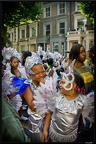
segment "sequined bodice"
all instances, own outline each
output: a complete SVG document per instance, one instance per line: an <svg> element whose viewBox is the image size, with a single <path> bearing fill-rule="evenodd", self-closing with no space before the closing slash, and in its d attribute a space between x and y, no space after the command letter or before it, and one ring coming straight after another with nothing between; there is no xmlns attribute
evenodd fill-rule
<svg viewBox="0 0 96 144"><path fill-rule="evenodd" d="M28 114L31 115L36 119L41 119L41 116L34 111L32 111L28 106ZM36 86L32 83L31 82L31 86L30 86L33 94L34 96L34 90L36 90Z"/></svg>
<svg viewBox="0 0 96 144"><path fill-rule="evenodd" d="M34 131L32 132L37 133L41 131L42 131L43 127L44 119L45 118L40 116L42 115L38 115L40 114L35 111L32 111L28 106L28 111L27 111L31 118L32 128L32 130L30 127L31 131ZM36 90L36 86L32 83L31 85L31 89L33 93L34 96L34 90Z"/></svg>
<svg viewBox="0 0 96 144"><path fill-rule="evenodd" d="M75 133L74 139L76 138L75 136L77 135L77 131L78 127L79 117L82 112L83 101L82 100L81 96L78 96L76 99L69 101L64 96L60 95L56 100L55 107L52 118L50 129L50 134L53 135L58 134L59 136L61 135L64 139L64 136L68 135L73 136ZM55 131L56 133L53 132Z"/></svg>

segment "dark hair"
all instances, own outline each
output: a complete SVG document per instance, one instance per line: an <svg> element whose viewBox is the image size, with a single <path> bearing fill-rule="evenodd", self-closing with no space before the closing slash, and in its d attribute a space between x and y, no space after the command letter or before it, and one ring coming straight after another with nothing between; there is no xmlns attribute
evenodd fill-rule
<svg viewBox="0 0 96 144"><path fill-rule="evenodd" d="M48 66L49 65L51 65L52 67L53 63L53 60L54 59L51 58L47 59Z"/></svg>
<svg viewBox="0 0 96 144"><path fill-rule="evenodd" d="M19 62L19 60L16 56L12 56L10 59L10 63L11 62L13 61L11 60L18 59Z"/></svg>
<svg viewBox="0 0 96 144"><path fill-rule="evenodd" d="M64 72L64 70L61 66L61 68L56 70L57 75L60 76L61 76L60 72Z"/></svg>
<svg viewBox="0 0 96 144"><path fill-rule="evenodd" d="M3 61L3 54L2 56L1 54L2 58L1 60Z"/></svg>
<svg viewBox="0 0 96 144"><path fill-rule="evenodd" d="M80 75L78 73L74 72L73 75L74 73L75 80L74 81L77 85L78 86L81 88L84 87L84 81Z"/></svg>
<svg viewBox="0 0 96 144"><path fill-rule="evenodd" d="M40 55L41 60L43 57L43 55Z"/></svg>
<svg viewBox="0 0 96 144"><path fill-rule="evenodd" d="M33 54L29 51L24 51L22 54L22 65L24 66L26 58L29 56L31 56Z"/></svg>
<svg viewBox="0 0 96 144"><path fill-rule="evenodd" d="M95 48L93 45L88 51L89 52L94 52Z"/></svg>
<svg viewBox="0 0 96 144"><path fill-rule="evenodd" d="M73 73L75 78L74 82L76 83L77 87L76 86L76 91L82 94L86 94L86 90L85 86L84 81L80 75L77 73L75 72Z"/></svg>
<svg viewBox="0 0 96 144"><path fill-rule="evenodd" d="M13 56L10 58L10 62L11 62L15 59L17 59L19 62L19 59L17 57ZM15 74L13 68L13 67L10 63L11 69L11 73L14 74Z"/></svg>
<svg viewBox="0 0 96 144"><path fill-rule="evenodd" d="M80 48L84 46L81 44L76 44L74 45L73 45L70 51L69 55L69 59L71 59L73 61L75 58L77 60L80 53Z"/></svg>

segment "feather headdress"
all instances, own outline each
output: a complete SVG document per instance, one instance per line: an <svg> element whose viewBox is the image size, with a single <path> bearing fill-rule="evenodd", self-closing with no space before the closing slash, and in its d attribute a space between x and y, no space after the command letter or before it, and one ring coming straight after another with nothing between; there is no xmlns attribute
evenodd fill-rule
<svg viewBox="0 0 96 144"><path fill-rule="evenodd" d="M8 48L4 47L2 51L2 55L4 60L5 60L9 59L13 56L17 57L21 62L21 58L23 56L19 53L18 52L15 48L9 47Z"/></svg>

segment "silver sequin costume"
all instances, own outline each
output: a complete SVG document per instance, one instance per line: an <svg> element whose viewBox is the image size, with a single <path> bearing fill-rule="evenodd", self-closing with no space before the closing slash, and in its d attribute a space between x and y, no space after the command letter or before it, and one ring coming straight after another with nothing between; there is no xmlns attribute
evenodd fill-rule
<svg viewBox="0 0 96 144"><path fill-rule="evenodd" d="M41 133L43 128L44 118L45 117L41 117L38 113L33 111L28 107L28 111L27 111L29 115L28 130L29 128L30 133L30 137L32 142L41 142ZM34 95L34 89L35 91L36 87L32 82L31 87L33 93Z"/></svg>
<svg viewBox="0 0 96 144"><path fill-rule="evenodd" d="M79 117L81 114L81 112L84 118L87 117L87 118L91 123L92 121L92 120L89 116L89 114L92 109L92 101L94 100L87 100L90 98L87 98L87 97L83 95L79 95L76 99L68 101L65 96L60 95L58 98L56 98L55 108L53 114L50 127L49 130L49 136L53 142L71 142L75 141L77 137L77 133L78 127Z"/></svg>

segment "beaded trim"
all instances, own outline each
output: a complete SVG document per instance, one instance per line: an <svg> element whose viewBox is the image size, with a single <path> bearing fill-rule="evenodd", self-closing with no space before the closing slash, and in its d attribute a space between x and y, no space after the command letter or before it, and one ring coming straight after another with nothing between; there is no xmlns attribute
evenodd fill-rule
<svg viewBox="0 0 96 144"><path fill-rule="evenodd" d="M83 106L83 102L82 101L81 96L78 96L76 99L69 101L63 96L62 95L55 101L57 101L56 104L56 108L58 108L62 110L64 112L70 112L68 113L72 112L78 108L78 104L79 105Z"/></svg>
<svg viewBox="0 0 96 144"><path fill-rule="evenodd" d="M52 127L50 127L49 134L50 139L51 138L53 142L72 142L76 140L77 136L77 128L75 131L73 135L63 135L56 133Z"/></svg>

